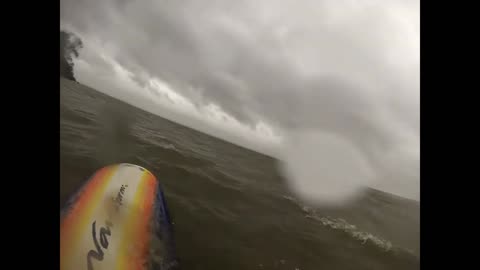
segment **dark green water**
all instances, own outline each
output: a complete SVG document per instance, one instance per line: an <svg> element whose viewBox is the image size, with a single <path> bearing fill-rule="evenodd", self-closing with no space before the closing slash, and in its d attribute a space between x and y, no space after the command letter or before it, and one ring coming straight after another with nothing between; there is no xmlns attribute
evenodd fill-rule
<svg viewBox="0 0 480 270"><path fill-rule="evenodd" d="M143 166L153 172L162 183L172 216L179 260L183 269L342 269L419 269L419 203L371 190L353 205L342 209L319 209L306 206L297 201L288 189L278 171L274 159L228 143L179 125L119 101L80 84L61 79L60 118L60 174L61 180L60 205L64 205L68 197L94 172L101 167L113 163L128 162Z"/></svg>

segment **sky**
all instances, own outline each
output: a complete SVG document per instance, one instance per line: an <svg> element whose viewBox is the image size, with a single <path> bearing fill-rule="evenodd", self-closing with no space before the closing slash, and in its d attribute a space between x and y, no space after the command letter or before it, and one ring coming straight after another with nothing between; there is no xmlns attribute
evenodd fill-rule
<svg viewBox="0 0 480 270"><path fill-rule="evenodd" d="M292 188L306 197L340 198L364 184L419 201L420 111L419 85L420 47L419 0L301 0L239 0L235 1L165 0L130 1L126 0L61 0L61 27L80 36L85 45L75 63L74 75L80 82L157 114L216 136L276 157L283 161L281 168L292 182ZM331 192L332 183L345 186Z"/></svg>

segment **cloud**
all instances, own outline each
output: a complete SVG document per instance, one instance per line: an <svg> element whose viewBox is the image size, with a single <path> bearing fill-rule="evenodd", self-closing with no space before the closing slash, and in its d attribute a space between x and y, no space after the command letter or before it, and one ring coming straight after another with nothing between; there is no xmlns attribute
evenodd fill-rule
<svg viewBox="0 0 480 270"><path fill-rule="evenodd" d="M407 177L415 183L399 193L404 196L415 197L419 179L418 165L419 147L419 1L386 1L292 0L192 1L167 1L61 0L61 22L82 37L85 43L93 42L99 46L80 59L92 69L99 68L111 72L112 65L97 59L102 55L108 55L114 63L131 73L130 79L141 92L153 81L164 82L197 111L214 110L231 124L242 125L252 130L263 125L271 133L287 138L295 137L294 132L312 130L336 134L352 143L375 170L377 177L393 176L389 181L381 181L382 185L398 186L409 181L391 179ZM100 76L88 76L92 86L107 86ZM287 154L280 149L278 156Z"/></svg>

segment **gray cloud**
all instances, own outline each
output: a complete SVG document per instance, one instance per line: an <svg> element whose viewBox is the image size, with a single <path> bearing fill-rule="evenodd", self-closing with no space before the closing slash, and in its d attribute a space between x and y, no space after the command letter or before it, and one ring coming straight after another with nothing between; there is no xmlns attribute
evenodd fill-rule
<svg viewBox="0 0 480 270"><path fill-rule="evenodd" d="M83 40L99 40L118 63L133 73L132 80L144 87L152 76L169 82L173 88L198 106L214 103L241 122L252 127L259 121L264 121L287 135L289 130L318 129L336 133L347 138L363 151L371 161L389 172L398 168L411 167L411 158L394 160L395 155L403 145L418 147L419 127L419 88L417 47L418 1L366 1L362 4L346 1L225 1L167 0L161 1L61 0L61 19L63 24L69 25L81 34ZM108 67L95 54L80 56L91 65L102 65L108 71ZM381 158L386 155L392 156L388 167Z"/></svg>

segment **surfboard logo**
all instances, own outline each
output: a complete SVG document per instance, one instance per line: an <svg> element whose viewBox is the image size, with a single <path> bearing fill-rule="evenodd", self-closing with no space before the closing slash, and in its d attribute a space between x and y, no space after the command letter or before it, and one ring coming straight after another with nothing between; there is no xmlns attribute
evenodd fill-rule
<svg viewBox="0 0 480 270"><path fill-rule="evenodd" d="M96 229L96 222L95 220L92 224L92 236L95 247L96 250L90 250L87 255L87 262L88 270L93 270L92 259L96 259L98 261L103 261L104 256L104 252L103 249L108 249L109 242L107 236L110 236L111 234L110 228L114 226L108 221L106 223L106 228L101 226L99 236L100 234L100 245L97 238Z"/></svg>
<svg viewBox="0 0 480 270"><path fill-rule="evenodd" d="M129 186L127 185L122 185L116 197L116 198L113 199L116 204L115 208L117 212L122 203L123 199L123 198L125 191L125 189Z"/></svg>
<svg viewBox="0 0 480 270"><path fill-rule="evenodd" d="M92 258L98 261L103 261L104 257L104 250L108 248L109 242L107 236L111 236L111 228L113 228L113 225L111 221L107 220L105 223L106 225L105 227L101 227L99 232L100 244L97 238L96 227L96 221L93 221L92 226L92 237L95 249L90 250L87 254L87 264L88 270L93 270ZM115 210L118 211L120 206L122 205L123 197L125 190L128 185L122 185L117 195L113 200L115 203Z"/></svg>

